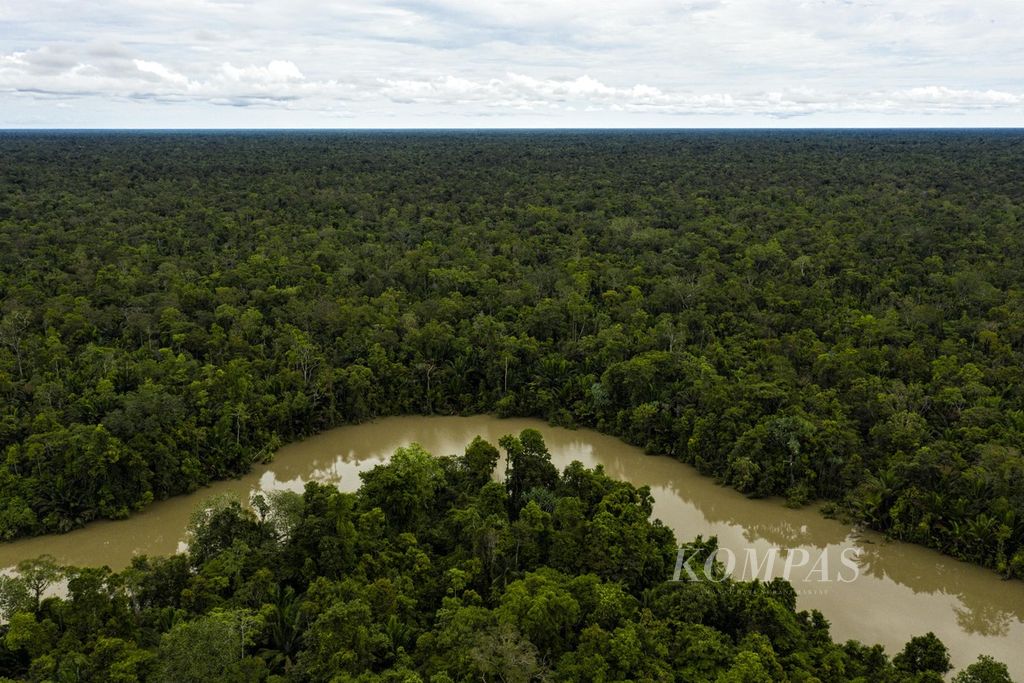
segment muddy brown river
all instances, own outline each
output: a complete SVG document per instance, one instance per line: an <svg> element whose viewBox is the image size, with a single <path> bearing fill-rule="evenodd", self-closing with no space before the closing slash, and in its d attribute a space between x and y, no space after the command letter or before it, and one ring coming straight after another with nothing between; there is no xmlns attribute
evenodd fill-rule
<svg viewBox="0 0 1024 683"><path fill-rule="evenodd" d="M656 503L653 511L684 541L698 535L718 536L724 562L735 556L734 577L749 578L751 574L781 576L788 569L802 609L818 609L831 621L833 637L883 643L892 655L912 636L933 630L950 649L957 670L974 661L978 654L987 653L1008 664L1012 677L1024 681L1024 581L1002 581L995 573L955 560L919 546L887 541L881 536L823 517L816 508L788 509L778 501L749 499L698 474L692 467L666 457L651 456L614 438L592 431L554 428L540 421L478 417L399 417L335 429L280 449L272 463L259 466L241 479L217 483L193 494L160 502L124 521L97 522L67 534L34 538L0 545L0 570L47 552L65 564L125 567L134 554L168 554L184 547L184 534L190 515L200 500L230 491L245 500L253 491L283 489L300 491L307 480L333 483L345 491L359 488L358 473L386 460L397 447L417 442L434 454L460 453L476 434L496 444L499 437L529 427L541 430L559 469L576 459L591 467L601 463L610 476L651 487Z"/></svg>

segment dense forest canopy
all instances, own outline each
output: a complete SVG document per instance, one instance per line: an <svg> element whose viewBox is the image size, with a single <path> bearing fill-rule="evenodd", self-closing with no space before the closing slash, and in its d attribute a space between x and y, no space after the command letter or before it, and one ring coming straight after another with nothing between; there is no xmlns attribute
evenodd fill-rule
<svg viewBox="0 0 1024 683"><path fill-rule="evenodd" d="M115 574L104 568L61 570L47 557L23 563L20 579L0 578L0 615L10 621L0 632L0 675L36 681L207 683L213 681L416 683L564 681L663 681L733 683L817 682L940 683L951 666L946 648L931 632L913 638L891 660L879 645L834 644L822 614L795 610L795 589L783 580L743 583L725 577L721 566L698 564L693 577L669 582L678 547L671 530L651 518L652 494L573 463L559 474L538 431L529 430L500 440L508 461L503 484L490 480L500 451L478 437L460 457L435 458L417 445L399 449L388 462L362 474L362 489L352 494L313 482L302 493L278 492L246 509L238 501L215 499L197 512L191 528L189 553L166 558L137 558L129 569ZM956 683L1009 683L1006 666L984 656L957 674ZM715 551L715 543L697 538L685 550L702 560ZM68 580L66 598L39 598L59 576Z"/></svg>
<svg viewBox="0 0 1024 683"><path fill-rule="evenodd" d="M750 495L784 495L795 505L817 498L881 531L1020 577L1024 574L1024 134L1018 131L561 132L169 133L3 133L0 137L0 441L0 538L67 530L93 519L122 517L150 503L244 471L283 442L332 426L389 414L497 412L594 427L685 461Z"/></svg>

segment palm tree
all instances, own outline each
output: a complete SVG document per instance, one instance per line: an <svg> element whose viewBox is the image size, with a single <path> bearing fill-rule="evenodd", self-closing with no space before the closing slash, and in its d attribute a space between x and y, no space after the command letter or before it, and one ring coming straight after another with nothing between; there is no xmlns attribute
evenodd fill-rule
<svg viewBox="0 0 1024 683"><path fill-rule="evenodd" d="M303 595L298 595L291 586L283 588L278 584L275 598L266 620L270 644L259 653L271 670L288 672L292 666L302 644L303 627L308 619Z"/></svg>

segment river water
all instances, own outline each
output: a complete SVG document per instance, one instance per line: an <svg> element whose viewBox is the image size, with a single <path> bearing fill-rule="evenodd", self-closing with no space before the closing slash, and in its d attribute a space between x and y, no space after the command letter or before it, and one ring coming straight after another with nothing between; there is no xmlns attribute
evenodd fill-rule
<svg viewBox="0 0 1024 683"><path fill-rule="evenodd" d="M750 578L750 559L760 564L760 574L782 575L787 566L802 609L819 609L832 624L833 638L883 644L894 655L911 636L933 631L949 648L958 669L974 661L978 654L987 653L1008 664L1012 677L1024 680L1024 581L1002 581L996 574L915 545L887 541L881 536L822 516L816 508L789 509L776 500L752 500L699 474L691 467L667 457L649 456L615 438L592 431L554 428L538 420L473 417L399 417L335 429L279 449L272 463L258 466L241 479L217 483L193 494L157 503L126 520L96 522L67 534L33 538L0 545L0 569L9 568L21 560L48 553L69 565L125 567L134 554L169 554L184 547L184 531L196 504L213 495L231 492L245 500L254 491L284 489L300 492L307 480L332 483L347 491L359 487L358 473L385 461L396 448L416 441L435 455L459 453L478 434L496 445L500 436L530 427L541 431L559 469L577 459L589 467L601 464L609 476L650 487L655 499L654 514L674 530L680 542L698 535L717 535L720 547L731 550L737 559L735 577Z"/></svg>

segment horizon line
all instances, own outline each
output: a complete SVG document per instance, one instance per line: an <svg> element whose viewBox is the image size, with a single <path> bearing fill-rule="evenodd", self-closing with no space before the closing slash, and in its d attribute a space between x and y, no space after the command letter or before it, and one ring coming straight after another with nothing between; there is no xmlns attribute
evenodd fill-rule
<svg viewBox="0 0 1024 683"><path fill-rule="evenodd" d="M663 131L843 131L990 131L994 130L1011 131L1024 131L1024 123L1016 125L919 126L915 125L893 126L729 126L680 126L674 127L652 126L485 126L481 127L461 126L335 127L160 127L53 126L40 126L0 127L0 133L25 132L345 132L389 132L450 131L482 132L495 131Z"/></svg>

